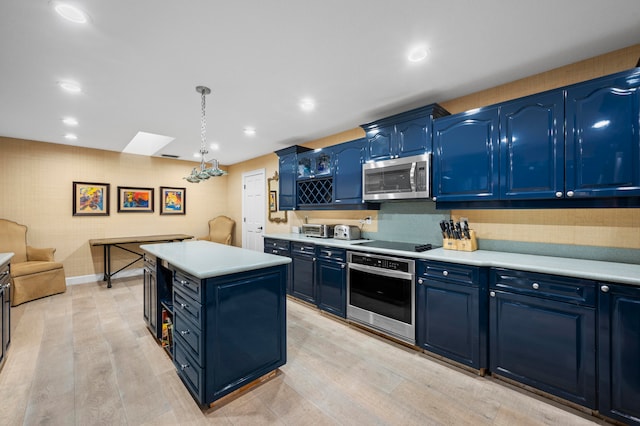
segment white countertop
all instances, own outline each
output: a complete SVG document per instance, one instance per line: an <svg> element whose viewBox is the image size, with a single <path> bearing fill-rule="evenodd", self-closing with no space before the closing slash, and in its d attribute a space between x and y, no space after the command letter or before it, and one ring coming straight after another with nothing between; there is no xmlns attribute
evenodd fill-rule
<svg viewBox="0 0 640 426"><path fill-rule="evenodd" d="M446 262L485 267L498 267L526 271L544 273L640 286L640 264L632 264L578 259L479 250L470 252L447 250L440 248L422 252L411 252L362 246L358 246L358 242L367 241L363 240L348 241L307 237L301 234L267 234L266 238L286 239L292 241L301 241L330 246L339 247L360 251Z"/></svg>
<svg viewBox="0 0 640 426"><path fill-rule="evenodd" d="M6 253L0 253L0 265L1 265L9 261L14 255L14 253L13 252L10 252Z"/></svg>
<svg viewBox="0 0 640 426"><path fill-rule="evenodd" d="M180 242L141 245L140 248L147 252L167 261L181 270L201 279L255 270L290 263L291 259L284 257L206 241L186 241Z"/></svg>

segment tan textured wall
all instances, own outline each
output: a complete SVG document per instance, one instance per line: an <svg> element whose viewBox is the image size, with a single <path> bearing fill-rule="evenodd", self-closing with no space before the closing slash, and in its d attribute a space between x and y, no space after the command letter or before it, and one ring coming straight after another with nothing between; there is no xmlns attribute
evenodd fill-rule
<svg viewBox="0 0 640 426"><path fill-rule="evenodd" d="M27 241L35 247L56 247L56 261L63 262L67 277L102 273L102 249L88 246L88 239L128 236L181 233L198 236L208 233L207 221L219 214L227 214L227 176L198 184L190 184L182 179L195 164L190 162L120 153L0 137L0 217L28 225ZM110 183L110 216L72 216L72 185L73 181ZM155 196L153 213L117 213L117 190L118 186L153 187ZM159 186L186 187L186 215L159 215ZM116 267L123 266L123 257L117 248L112 253Z"/></svg>

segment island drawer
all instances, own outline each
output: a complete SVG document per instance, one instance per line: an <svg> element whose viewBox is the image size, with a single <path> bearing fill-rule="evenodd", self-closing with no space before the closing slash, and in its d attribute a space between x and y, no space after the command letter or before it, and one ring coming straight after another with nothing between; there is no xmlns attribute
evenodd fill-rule
<svg viewBox="0 0 640 426"><path fill-rule="evenodd" d="M264 252L279 255L286 256L290 256L290 242L285 240L273 239L269 238L265 238L264 243Z"/></svg>
<svg viewBox="0 0 640 426"><path fill-rule="evenodd" d="M418 261L416 264L416 273L417 279L434 279L442 281L453 282L460 284L478 286L481 268L479 267L435 261Z"/></svg>
<svg viewBox="0 0 640 426"><path fill-rule="evenodd" d="M518 294L531 295L542 298L564 302L588 306L595 307L597 293L595 281L577 278L497 268L491 269L491 277L490 286L491 290L502 290Z"/></svg>
<svg viewBox="0 0 640 426"><path fill-rule="evenodd" d="M173 298L174 296L174 312L183 314L184 315L195 324L202 328L203 309L201 304L179 290L174 288Z"/></svg>
<svg viewBox="0 0 640 426"><path fill-rule="evenodd" d="M193 358L189 356L183 344L175 344L175 356L174 361L178 374L181 378L186 386L200 404L204 403L204 372ZM176 335L176 340L181 341L180 337Z"/></svg>
<svg viewBox="0 0 640 426"><path fill-rule="evenodd" d="M203 365L204 351L204 339L202 333L201 328L188 319L188 315L183 315L182 311L177 311L174 317L174 336L179 335L184 341L185 345L181 345L182 342L179 340L181 346L188 350L188 353L197 361L199 365Z"/></svg>
<svg viewBox="0 0 640 426"><path fill-rule="evenodd" d="M200 303L202 300L202 288L201 284L200 279L194 277L188 274L176 269L174 275L174 289L179 289Z"/></svg>

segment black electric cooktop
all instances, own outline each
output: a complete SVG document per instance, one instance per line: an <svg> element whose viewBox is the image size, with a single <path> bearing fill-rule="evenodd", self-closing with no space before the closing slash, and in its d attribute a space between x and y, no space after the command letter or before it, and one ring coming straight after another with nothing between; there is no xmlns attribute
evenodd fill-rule
<svg viewBox="0 0 640 426"><path fill-rule="evenodd" d="M354 247L361 246L397 250L401 251L416 252L420 252L429 250L433 248L437 248L437 246L430 244L423 244L402 242L388 241L374 240L356 244L355 243Z"/></svg>

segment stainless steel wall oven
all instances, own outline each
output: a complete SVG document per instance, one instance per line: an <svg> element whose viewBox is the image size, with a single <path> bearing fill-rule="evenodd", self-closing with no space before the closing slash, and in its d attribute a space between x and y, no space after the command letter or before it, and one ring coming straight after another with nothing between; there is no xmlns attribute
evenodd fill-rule
<svg viewBox="0 0 640 426"><path fill-rule="evenodd" d="M368 253L347 252L347 318L353 321L409 343L415 344L415 262L410 259L400 258Z"/></svg>

